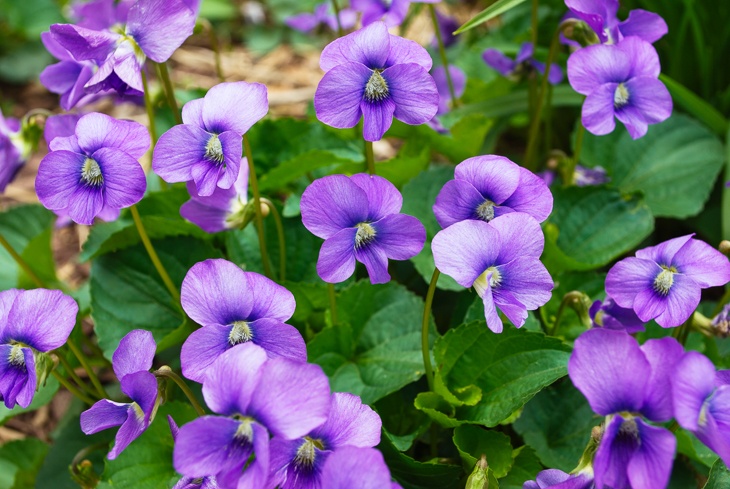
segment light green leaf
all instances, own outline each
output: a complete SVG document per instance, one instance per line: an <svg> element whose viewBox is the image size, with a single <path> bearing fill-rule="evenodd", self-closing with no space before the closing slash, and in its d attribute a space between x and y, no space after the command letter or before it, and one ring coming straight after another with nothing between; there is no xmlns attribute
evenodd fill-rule
<svg viewBox="0 0 730 489"><path fill-rule="evenodd" d="M435 422L445 428L453 428L461 425L462 422L454 418L455 414L455 407L447 401L439 394L435 392L421 392L416 398L414 404L417 409L425 413Z"/></svg>
<svg viewBox="0 0 730 489"><path fill-rule="evenodd" d="M730 471L720 458L712 466L708 480L703 489L725 489L730 487Z"/></svg>
<svg viewBox="0 0 730 489"><path fill-rule="evenodd" d="M675 432L677 440L677 451L687 456L691 459L701 463L711 468L718 459L718 456L691 433L681 428Z"/></svg>
<svg viewBox="0 0 730 489"><path fill-rule="evenodd" d="M454 430L453 441L459 451L465 471L470 472L482 455L486 455L487 462L497 478L505 477L514 463L513 451L509 437L503 433L491 430L487 430L481 427L469 424L460 426Z"/></svg>
<svg viewBox="0 0 730 489"><path fill-rule="evenodd" d="M26 438L21 440L12 441L4 444L0 448L0 489L32 489L35 485L37 474L49 449L48 445L36 438Z"/></svg>
<svg viewBox="0 0 730 489"><path fill-rule="evenodd" d="M431 153L428 143L422 138L409 139L400 149L396 157L389 160L375 163L376 174L388 180L398 188L400 188L414 177L427 169L430 161ZM366 172L366 165L363 163L347 163L334 169L330 174L343 174L352 175L358 173Z"/></svg>
<svg viewBox="0 0 730 489"><path fill-rule="evenodd" d="M55 216L52 212L39 205L21 205L0 213L0 233L8 242L15 252L19 254L33 271L47 284L52 285L56 280L51 243L51 237ZM4 248L0 246L0 291L18 287L25 288L32 288L36 286Z"/></svg>
<svg viewBox="0 0 730 489"><path fill-rule="evenodd" d="M660 74L659 79L665 84L671 95L674 102L681 106L691 114L706 125L719 136L724 136L730 129L730 124L726 118L716 109L706 101L677 81L664 74Z"/></svg>
<svg viewBox="0 0 730 489"><path fill-rule="evenodd" d="M289 160L283 162L261 177L259 181L259 187L260 191L265 193L284 188L288 184L294 181L310 172L320 168L351 163L351 160L340 158L328 151L318 150L309 150Z"/></svg>
<svg viewBox="0 0 730 489"><path fill-rule="evenodd" d="M526 0L498 0L460 27L455 33L462 33L490 20L519 5Z"/></svg>
<svg viewBox="0 0 730 489"><path fill-rule="evenodd" d="M513 451L514 463L509 473L506 477L501 478L499 482L501 489L522 489L523 485L526 481L535 480L537 475L543 468L533 449L528 446L523 446Z"/></svg>
<svg viewBox="0 0 730 489"><path fill-rule="evenodd" d="M0 403L0 425L4 424L10 418L26 412L34 411L47 404L52 400L59 388L59 384L55 377L49 377L46 382L45 386L41 386L39 390L34 395L33 400L30 405L26 408L17 405L12 410L7 408L4 403Z"/></svg>

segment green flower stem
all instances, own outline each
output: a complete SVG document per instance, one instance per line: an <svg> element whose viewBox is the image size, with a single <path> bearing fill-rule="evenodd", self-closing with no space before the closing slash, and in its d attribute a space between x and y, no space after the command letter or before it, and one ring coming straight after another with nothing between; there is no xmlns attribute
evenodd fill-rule
<svg viewBox="0 0 730 489"><path fill-rule="evenodd" d="M152 373L157 377L162 377L173 380L181 389L187 397L199 416L205 416L205 411L196 398L191 390L180 376L179 376L166 365Z"/></svg>
<svg viewBox="0 0 730 489"><path fill-rule="evenodd" d="M86 345L89 350L93 352L94 358L99 360L103 363L105 367L111 369L112 365L104 356L103 351L96 345L85 335L81 335L82 343Z"/></svg>
<svg viewBox="0 0 730 489"><path fill-rule="evenodd" d="M98 396L98 394L85 383L74 371L66 359L64 353L59 350L55 352L61 364L68 373L72 379L79 387L92 396Z"/></svg>
<svg viewBox="0 0 730 489"><path fill-rule="evenodd" d="M424 307L424 311L422 325L422 352L426 375L430 391L433 391L434 387L434 373L430 358L429 339L429 327L431 311L436 285L440 275L438 268L435 268L427 293Z"/></svg>
<svg viewBox="0 0 730 489"><path fill-rule="evenodd" d="M376 172L374 158L373 145L374 144L370 141L365 140L365 153L367 164L367 170L370 175L376 175Z"/></svg>
<svg viewBox="0 0 730 489"><path fill-rule="evenodd" d="M327 283L330 307L332 324L334 325L338 324L337 310L336 297L334 285L333 283Z"/></svg>
<svg viewBox="0 0 730 489"><path fill-rule="evenodd" d="M54 369L51 373L65 388L75 396L87 404L91 406L96 402L84 394L75 387L62 376Z"/></svg>
<svg viewBox="0 0 730 489"><path fill-rule="evenodd" d="M449 90L453 107L457 107L458 105L453 83L449 69L449 64L437 18L435 9L433 4L428 4L429 7L433 23L438 44L443 67L444 67L447 81L448 82Z"/></svg>
<svg viewBox="0 0 730 489"><path fill-rule="evenodd" d="M243 141L244 151L249 167L249 184L253 193L255 217L259 243L261 257L265 275L271 279L273 278L267 250L263 222L263 217L261 207L261 199L259 190L257 180L250 142L246 134L243 134Z"/></svg>
<svg viewBox="0 0 730 489"><path fill-rule="evenodd" d="M220 82L224 82L225 80L222 69L220 54L220 49L217 36L216 35L212 25L208 20L203 18L199 18L198 21L202 24L209 35L209 40L211 48L214 52L214 57L216 70L216 74Z"/></svg>
<svg viewBox="0 0 730 489"><path fill-rule="evenodd" d="M337 0L332 0L333 7L335 11L335 16L337 21L338 33L338 37L343 37L343 33L344 33L341 23L340 16L340 11L339 6Z"/></svg>
<svg viewBox="0 0 730 489"><path fill-rule="evenodd" d="M280 267L280 281L283 285L286 279L286 246L284 229L281 217L278 211L272 202L266 198L262 198L261 202L266 204L274 218L277 230L279 243Z"/></svg>
<svg viewBox="0 0 730 489"><path fill-rule="evenodd" d="M176 100L173 86L171 81L166 63L155 63L160 77L163 82L168 103L173 113L177 125L183 123L180 111L178 108Z"/></svg>
<svg viewBox="0 0 730 489"><path fill-rule="evenodd" d="M145 105L149 121L148 126L150 135L152 142L152 147L156 146L157 137L154 114L154 109L152 105L151 99L151 95L149 91L148 83L145 70L143 68L141 71L144 93L144 97Z"/></svg>
<svg viewBox="0 0 730 489"><path fill-rule="evenodd" d="M101 398L109 398L109 396L91 367L90 366L86 358L81 350L69 337L67 344L70 349L78 359L81 365L87 373L88 376Z"/></svg>
<svg viewBox="0 0 730 489"><path fill-rule="evenodd" d="M142 223L139 213L135 205L132 205L130 208L134 221L141 239L152 262L168 290L178 304L180 301L180 294L160 260L156 252L153 247L151 242Z"/></svg>
<svg viewBox="0 0 730 489"><path fill-rule="evenodd" d="M22 257L18 254L0 233L0 243L3 247L12 257L16 262L31 279L35 284L39 288L47 288L43 282L28 265Z"/></svg>
<svg viewBox="0 0 730 489"><path fill-rule="evenodd" d="M566 176L564 185L568 186L573 184L573 177L576 167L580 160L585 131L585 128L580 117L578 121L578 126L575 145L574 154L570 164L569 172Z"/></svg>

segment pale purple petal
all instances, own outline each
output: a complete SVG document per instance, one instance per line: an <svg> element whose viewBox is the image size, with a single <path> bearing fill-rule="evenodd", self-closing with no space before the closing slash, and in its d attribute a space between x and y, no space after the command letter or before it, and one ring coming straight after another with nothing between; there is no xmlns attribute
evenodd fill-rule
<svg viewBox="0 0 730 489"><path fill-rule="evenodd" d="M82 65L74 61L62 61L48 66L43 70L39 76L39 80L43 86L53 93L59 94L63 94L71 89L75 84L82 69Z"/></svg>
<svg viewBox="0 0 730 489"><path fill-rule="evenodd" d="M78 139L75 134L67 137L55 137L48 143L50 151L67 151L81 155L83 151L78 145Z"/></svg>
<svg viewBox="0 0 730 489"><path fill-rule="evenodd" d="M352 275L355 270L356 264L354 249L357 228L353 227L343 229L334 235L326 239L321 248L317 264L317 273L325 282L332 283L339 283L345 281Z"/></svg>
<svg viewBox="0 0 730 489"><path fill-rule="evenodd" d="M616 16L619 6L618 0L566 0L565 4L568 8L586 22L596 33L600 37L601 42L605 42L609 40L604 30L616 21Z"/></svg>
<svg viewBox="0 0 730 489"><path fill-rule="evenodd" d="M50 150L50 143L56 138L60 137L65 138L75 136L75 127L80 117L78 114L61 114L48 117L46 120L44 128L44 138Z"/></svg>
<svg viewBox="0 0 730 489"><path fill-rule="evenodd" d="M104 202L106 206L114 208L125 208L135 204L143 198L147 185L144 170L137 160L120 150L106 147L93 153L92 158L98 163L104 178Z"/></svg>
<svg viewBox="0 0 730 489"><path fill-rule="evenodd" d="M625 38L616 45L616 48L625 54L631 61L631 68L626 78L627 79L638 77L648 77L656 79L659 76L661 69L659 58L655 48L648 42L635 36ZM612 80L615 81L623 81L621 80Z"/></svg>
<svg viewBox="0 0 730 489"><path fill-rule="evenodd" d="M349 62L361 63L371 69L381 69L385 67L390 53L390 41L391 37L386 26L383 22L376 22L334 41L324 48L320 60L320 66L323 71L327 72L336 66Z"/></svg>
<svg viewBox="0 0 730 489"><path fill-rule="evenodd" d="M501 282L495 293L495 299L498 304L504 301L498 300L501 289L509 291L517 300L529 310L534 310L542 306L550 300L554 283L548 271L538 258L529 256L519 256L506 264L500 265L499 270L501 274Z"/></svg>
<svg viewBox="0 0 730 489"><path fill-rule="evenodd" d="M54 39L53 35L49 30L40 34L41 41L49 53L56 58L61 61L72 61L73 59L69 52Z"/></svg>
<svg viewBox="0 0 730 489"><path fill-rule="evenodd" d="M651 489L663 489L667 487L672 470L676 448L676 439L673 433L664 428L647 425L641 418L636 418L640 442L628 465L627 471L631 487Z"/></svg>
<svg viewBox="0 0 730 489"><path fill-rule="evenodd" d="M364 173L351 175L350 179L366 193L368 201L368 211L367 222L377 221L389 215L399 213L401 209L403 201L401 193L398 190L391 182L384 178L376 175L371 175Z"/></svg>
<svg viewBox="0 0 730 489"><path fill-rule="evenodd" d="M150 137L146 128L142 125L133 121L118 120L102 113L91 113L81 117L76 126L76 133L79 145L88 156L102 148L116 148L128 154L135 159L141 158L150 147Z"/></svg>
<svg viewBox="0 0 730 489"><path fill-rule="evenodd" d="M203 327L195 331L187 338L182 347L180 355L181 360L182 372L185 377L199 383L203 383L205 379L208 368L225 352L231 347L229 343L229 337L232 326L226 325L211 324Z"/></svg>
<svg viewBox="0 0 730 489"><path fill-rule="evenodd" d="M704 403L711 396L715 389L715 367L709 359L698 352L691 351L686 353L677 364L671 379L671 392L675 418L682 427L691 431L696 431L700 428L699 422Z"/></svg>
<svg viewBox="0 0 730 489"><path fill-rule="evenodd" d="M180 213L183 218L193 223L199 227L204 231L208 233L217 233L228 229L226 220L229 216L229 212L212 206L208 206L197 200L192 199L182 205L180 209Z"/></svg>
<svg viewBox="0 0 730 489"><path fill-rule="evenodd" d="M380 284L389 282L391 277L388 272L388 258L384 249L379 244L377 240L360 247L355 247L354 253L356 260L362 263L366 266L370 280L372 284Z"/></svg>
<svg viewBox="0 0 730 489"><path fill-rule="evenodd" d="M639 109L630 104L616 108L614 112L617 119L625 125L632 139L638 139L642 137L647 133L648 127L648 123Z"/></svg>
<svg viewBox="0 0 730 489"><path fill-rule="evenodd" d="M83 186L78 186L69 199L68 213L72 220L79 224L92 225L95 218L102 210L104 206L103 188L99 187Z"/></svg>
<svg viewBox="0 0 730 489"><path fill-rule="evenodd" d="M95 66L93 63L88 62L81 65L81 69L77 79L71 89L62 95L60 99L60 104L63 109L68 111L77 106L81 106L94 100L94 95L89 95L86 93L85 86L94 74Z"/></svg>
<svg viewBox="0 0 730 489"><path fill-rule="evenodd" d="M396 111L396 104L392 98L386 98L377 102L371 102L364 98L359 105L363 115L363 136L366 141L379 141L391 126L394 112ZM402 67L407 65L398 65Z"/></svg>
<svg viewBox="0 0 730 489"><path fill-rule="evenodd" d="M50 152L41 160L35 182L35 190L40 201L47 209L58 210L67 208L74 193L79 186L82 167L87 156L64 150Z"/></svg>
<svg viewBox="0 0 730 489"><path fill-rule="evenodd" d="M455 279L457 283L465 287L471 287L476 279L488 268L494 264L500 252L499 232L484 221L467 220L455 224L439 232L432 241L432 249L436 266L439 270Z"/></svg>
<svg viewBox="0 0 730 489"><path fill-rule="evenodd" d="M727 257L717 250L703 241L693 239L689 239L679 250L672 259L672 263L680 273L690 278L701 287L705 288L725 285L730 279L730 263Z"/></svg>
<svg viewBox="0 0 730 489"><path fill-rule="evenodd" d="M203 477L219 473L226 465L232 453L237 454L230 446L235 443L235 435L241 423L234 419L216 416L203 416L181 427L173 452L173 464L176 471L190 477ZM245 463L245 459L240 461L241 467Z"/></svg>
<svg viewBox="0 0 730 489"><path fill-rule="evenodd" d="M519 167L519 182L516 190L501 204L517 212L523 212L529 214L539 222L546 220L551 213L553 208L553 196L544 180L525 168ZM495 213L499 214L499 208L497 208Z"/></svg>
<svg viewBox="0 0 730 489"><path fill-rule="evenodd" d="M261 381L264 365L267 361L266 352L260 347L250 342L247 342L230 349L218 357L215 361L207 370L202 392L208 407L214 412L225 415L249 415L253 414L250 407L253 399L263 391L269 390L271 386Z"/></svg>
<svg viewBox="0 0 730 489"><path fill-rule="evenodd" d="M459 180L465 180L474 186L483 196L496 204L501 204L509 198L518 187L520 176L520 170L518 166L505 157L493 155L472 157L457 165L455 172L455 178Z"/></svg>
<svg viewBox="0 0 730 489"><path fill-rule="evenodd" d="M651 260L662 266L670 267L674 265L674 258L681 248L693 238L694 234L695 233L668 240L657 245L639 250L636 253L636 257L647 260Z"/></svg>
<svg viewBox="0 0 730 489"><path fill-rule="evenodd" d="M543 488L548 488L554 485L560 484L564 482L570 478L570 475L560 470L554 469L547 469L549 470L544 470L539 473L536 478L536 481L539 486Z"/></svg>
<svg viewBox="0 0 730 489"><path fill-rule="evenodd" d="M127 24L126 33L134 38L147 57L159 63L165 62L173 53L193 32L196 20L196 15L182 0L146 0L138 2L129 10Z"/></svg>
<svg viewBox="0 0 730 489"><path fill-rule="evenodd" d="M205 96L203 106L202 117L207 131L218 134L228 131L233 132L241 136L248 131L250 127L266 115L268 111L267 89L263 84L242 82L221 83L210 89Z"/></svg>
<svg viewBox="0 0 730 489"><path fill-rule="evenodd" d="M587 130L595 135L605 135L611 133L615 129L614 108L614 98L618 83L607 83L599 86L585 98L582 108L582 123Z"/></svg>
<svg viewBox="0 0 730 489"><path fill-rule="evenodd" d="M314 104L317 117L320 121L330 126L341 129L354 127L360 121L362 113L360 106L367 83L372 73L368 68L358 63L346 62L334 67L324 75L317 88L315 95Z"/></svg>
<svg viewBox="0 0 730 489"><path fill-rule="evenodd" d="M358 11L362 12L361 22L363 26L368 26L376 22L381 20L387 11L387 9L379 0L351 0L350 4L352 8L356 9Z"/></svg>
<svg viewBox="0 0 730 489"><path fill-rule="evenodd" d="M94 404L91 408L80 414L80 426L85 435L89 435L117 426L121 425L127 420L129 403L118 403L106 399L102 399Z"/></svg>
<svg viewBox="0 0 730 489"><path fill-rule="evenodd" d="M482 55L483 61L489 66L497 71L503 76L510 76L515 70L517 63L513 60L505 55L500 51L493 48L489 48L484 51Z"/></svg>
<svg viewBox="0 0 730 489"><path fill-rule="evenodd" d="M255 457L243 472L238 482L238 488L243 489L255 489L265 487L269 477L270 465L270 452L269 445L270 441L267 429L257 423L252 423L253 443L253 449Z"/></svg>
<svg viewBox="0 0 730 489"><path fill-rule="evenodd" d="M685 322L692 314L700 303L701 295L701 288L691 279L681 274L675 274L672 286L666 298L666 307L662 313L656 318L656 322L661 326L666 328L679 326ZM642 317L637 308L637 313L641 319L645 319Z"/></svg>
<svg viewBox="0 0 730 489"><path fill-rule="evenodd" d="M638 77L632 79L625 83L625 86L630 95L630 105L638 110L646 122L650 124L660 123L670 117L673 109L673 102L670 94L665 85L660 81L654 78L646 77Z"/></svg>
<svg viewBox="0 0 730 489"><path fill-rule="evenodd" d="M317 27L319 23L319 21L315 15L311 13L301 13L285 19L284 22L287 26L304 33L308 33Z"/></svg>
<svg viewBox="0 0 730 489"><path fill-rule="evenodd" d="M139 406L129 405L127 419L118 431L115 438L115 445L109 453L107 459L113 460L127 447L146 430L150 422L150 417L157 398L157 382L155 376L148 372L137 372L124 377L121 382L123 392L131 397ZM141 409L143 415L142 417L137 409Z"/></svg>
<svg viewBox="0 0 730 489"><path fill-rule="evenodd" d="M192 168L197 164L205 160L205 147L211 136L203 128L194 126L189 123L175 126L161 136L154 149L153 160L153 169L157 175L167 182L172 183L189 181L193 179Z"/></svg>
<svg viewBox="0 0 730 489"><path fill-rule="evenodd" d="M636 296L644 290L653 288L653 283L657 275L662 270L653 261L639 257L630 257L622 260L615 264L609 271L606 280L606 291L608 295L612 297L619 306L626 308L633 308Z"/></svg>
<svg viewBox="0 0 730 489"><path fill-rule="evenodd" d="M651 375L647 385L643 405L640 412L648 419L655 422L665 422L673 418L671 387L670 383L676 365L682 357L684 350L675 338L668 337L661 339L651 339L640 347L651 367Z"/></svg>
<svg viewBox="0 0 730 489"><path fill-rule="evenodd" d="M637 36L651 43L656 42L668 32L668 26L662 17L655 13L639 9L631 10L627 19L619 24L619 30L624 37L633 36Z"/></svg>
<svg viewBox="0 0 730 489"><path fill-rule="evenodd" d="M444 185L436 198L433 211L439 224L442 228L446 228L458 222L470 219L477 219L476 210L479 206L483 204L485 199L472 184L464 180L455 179L448 182Z"/></svg>
<svg viewBox="0 0 730 489"><path fill-rule="evenodd" d="M403 22L407 14L410 4L412 0L393 0L388 10L383 17L383 23L390 28L398 26Z"/></svg>
<svg viewBox="0 0 730 489"><path fill-rule="evenodd" d="M143 330L133 330L122 338L112 357L112 362L115 374L119 380L126 375L140 371L147 371L151 368L156 348L156 344L151 332Z"/></svg>
<svg viewBox="0 0 730 489"><path fill-rule="evenodd" d="M17 403L23 408L27 408L31 404L37 385L36 370L33 352L30 348L22 347L21 350L23 364L19 365L10 363L10 359L16 346L7 344L0 344L0 397L8 409L13 409ZM18 351L14 351L16 356Z"/></svg>
<svg viewBox="0 0 730 489"><path fill-rule="evenodd" d="M324 465L321 478L322 487L329 489L380 489L392 487L389 470L380 451L372 448L345 447L330 454Z"/></svg>
<svg viewBox="0 0 730 489"><path fill-rule="evenodd" d="M416 42L399 36L390 35L390 50L386 63L381 67L390 67L399 64L413 63L422 66L427 72L431 69L433 62L427 50L422 46Z"/></svg>
<svg viewBox="0 0 730 489"><path fill-rule="evenodd" d="M548 76L548 81L553 85L557 85L561 83L563 79L563 73L561 68L556 64L551 64L550 69ZM540 73L544 75L545 69L545 63L532 59L530 62Z"/></svg>
<svg viewBox="0 0 730 489"><path fill-rule="evenodd" d="M373 224L372 225L376 232L376 241L389 259L400 260L407 260L419 254L423 248L427 237L426 231L423 225L417 218L402 214L392 214Z"/></svg>
<svg viewBox="0 0 730 489"><path fill-rule="evenodd" d="M177 438L179 434L179 428L177 424L174 420L171 415L167 416L169 426L170 428L173 439L173 443Z"/></svg>
<svg viewBox="0 0 730 489"><path fill-rule="evenodd" d="M188 102L182 107L182 119L184 124L189 125L193 125L203 129L205 128L205 124L203 120L203 115L204 97L199 99L195 99Z"/></svg>
<svg viewBox="0 0 730 489"><path fill-rule="evenodd" d="M216 183L218 188L228 189L235 183L239 176L243 150L242 145L242 137L231 131L221 133L218 137L221 144L224 157L223 163L217 165L222 166L222 170ZM199 189L200 196L210 195ZM195 167L193 167L192 173L195 180Z"/></svg>
<svg viewBox="0 0 730 489"><path fill-rule="evenodd" d="M382 75L388 84L390 96L395 104L395 111L393 115L399 120L411 125L420 125L432 119L438 110L439 96L435 81L424 67L412 63L396 65L385 70Z"/></svg>
<svg viewBox="0 0 730 489"><path fill-rule="evenodd" d="M437 66L431 73L436 85L439 96L439 107L436 115L447 113L450 110L452 101L451 98L450 89L446 75L446 71L443 66ZM450 64L449 71L451 77L455 95L457 99L463 95L466 85L466 76L462 70L456 66Z"/></svg>
<svg viewBox="0 0 730 489"><path fill-rule="evenodd" d="M619 83L627 80L631 69L631 59L622 51L615 46L599 44L586 47L575 52L569 57L567 65L568 78L573 89L584 95L589 95L601 85L614 82Z"/></svg>
<svg viewBox="0 0 730 489"><path fill-rule="evenodd" d="M636 450L639 440L630 433L622 434L621 429L623 424L627 421L621 415L617 415L606 424L593 464L596 487L615 487L628 488L628 479L627 468L632 456Z"/></svg>
<svg viewBox="0 0 730 489"><path fill-rule="evenodd" d="M540 225L533 217L528 214L520 212L516 212L500 216L490 221L490 225L494 227L499 232L501 247L500 253L497 259L498 263L507 263L519 257L532 257L539 258L543 252L544 244L544 237Z"/></svg>
<svg viewBox="0 0 730 489"><path fill-rule="evenodd" d="M369 204L366 192L345 175L332 175L317 180L310 184L304 192L300 203L303 224L314 235L327 240L343 229L353 227L367 220Z"/></svg>
<svg viewBox="0 0 730 489"><path fill-rule="evenodd" d="M77 302L59 290L35 289L21 292L16 297L7 317L7 322L2 332L3 342L10 340L22 343L42 352L46 352L59 348L65 344L76 323L78 308Z"/></svg>
<svg viewBox="0 0 730 489"><path fill-rule="evenodd" d="M494 302L514 326L518 328L523 326L528 316L526 307L510 292L504 288L493 289Z"/></svg>
<svg viewBox="0 0 730 489"><path fill-rule="evenodd" d="M294 361L303 362L307 362L307 354L305 342L297 329L276 319L266 318L262 318L249 323L253 337L251 341L255 344L264 348L269 358L283 357Z"/></svg>
<svg viewBox="0 0 730 489"><path fill-rule="evenodd" d="M478 292L482 299L487 325L491 331L498 334L503 331L503 323L496 308L496 305L494 301L493 290L490 284L494 272L489 272L486 277L486 285L484 289Z"/></svg>
<svg viewBox="0 0 730 489"><path fill-rule="evenodd" d="M362 402L359 396L346 393L333 393L331 397L331 406L328 419L325 423L310 434L312 439L322 439L326 444L325 449L334 450L345 446L368 447L374 447L380 443L381 431L381 420L378 414Z"/></svg>
<svg viewBox="0 0 730 489"><path fill-rule="evenodd" d="M611 329L625 329L628 333L632 334L640 331L644 331L644 323L632 309L619 306L610 296L607 296L601 308L604 313L602 320L604 327ZM595 316L597 312L592 312L591 317ZM600 305L600 301L596 301Z"/></svg>
<svg viewBox="0 0 730 489"><path fill-rule="evenodd" d="M91 60L104 61L115 50L117 41L123 36L107 30L99 31L93 30L70 24L55 24L50 26L50 31L54 40L64 48L70 52L76 60Z"/></svg>

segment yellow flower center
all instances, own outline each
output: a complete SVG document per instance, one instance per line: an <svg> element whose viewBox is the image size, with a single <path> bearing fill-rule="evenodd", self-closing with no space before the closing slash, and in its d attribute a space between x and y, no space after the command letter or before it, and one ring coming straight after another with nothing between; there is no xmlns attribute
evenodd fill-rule
<svg viewBox="0 0 730 489"><path fill-rule="evenodd" d="M374 70L365 88L365 98L371 102L378 102L388 97L389 93L389 90L387 82L381 74L383 70Z"/></svg>
<svg viewBox="0 0 730 489"><path fill-rule="evenodd" d="M374 227L369 223L364 222L357 225L357 232L355 238L355 249L359 248L365 245L374 240L376 235L376 231Z"/></svg>
<svg viewBox="0 0 730 489"><path fill-rule="evenodd" d="M84 163L82 167L81 173L81 177L83 181L92 186L100 186L103 184L104 180L100 167L96 161L90 158L87 158Z"/></svg>
<svg viewBox="0 0 730 489"><path fill-rule="evenodd" d="M233 323L233 326L229 333L228 340L229 345L232 346L250 341L253 337L252 332L247 322L243 321L237 321Z"/></svg>

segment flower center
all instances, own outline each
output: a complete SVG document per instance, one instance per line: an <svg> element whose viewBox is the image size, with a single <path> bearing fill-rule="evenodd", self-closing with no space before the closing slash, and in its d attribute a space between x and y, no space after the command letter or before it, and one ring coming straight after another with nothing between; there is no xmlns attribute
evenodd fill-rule
<svg viewBox="0 0 730 489"><path fill-rule="evenodd" d="M234 433L234 438L242 442L253 442L253 437L252 422L250 418L243 418L235 434Z"/></svg>
<svg viewBox="0 0 730 489"><path fill-rule="evenodd" d="M365 88L365 98L371 102L378 102L388 97L389 93L388 84L381 74L383 70L381 69L375 69L373 72Z"/></svg>
<svg viewBox="0 0 730 489"><path fill-rule="evenodd" d="M673 284L673 276L676 271L675 267L667 268L666 266L662 266L663 270L657 275L654 281L654 290L660 293L665 296L669 293L669 291Z"/></svg>
<svg viewBox="0 0 730 489"><path fill-rule="evenodd" d="M145 414L141 407L135 402L132 402L132 407L135 413L136 418L140 421L143 421L145 417Z"/></svg>
<svg viewBox="0 0 730 489"><path fill-rule="evenodd" d="M628 103L629 99L629 93L627 89L623 83L618 85L614 94L614 104L615 108L620 108L624 106Z"/></svg>
<svg viewBox="0 0 730 489"><path fill-rule="evenodd" d="M101 170L97 162L91 158L87 158L82 166L81 175L83 181L92 186L100 186L103 184L104 180Z"/></svg>
<svg viewBox="0 0 730 489"><path fill-rule="evenodd" d="M495 210L494 212L495 203L487 199L482 204L477 207L476 212L479 218L487 222L491 221L495 216Z"/></svg>
<svg viewBox="0 0 730 489"><path fill-rule="evenodd" d="M210 138L206 144L205 158L218 164L222 164L225 159L223 152L222 145L219 138L217 134L212 134Z"/></svg>
<svg viewBox="0 0 730 489"><path fill-rule="evenodd" d="M320 440L313 439L309 437L304 437L304 443L299 448L294 459L294 464L301 468L310 469L313 467L316 454L315 448L322 450L325 448Z"/></svg>
<svg viewBox="0 0 730 489"><path fill-rule="evenodd" d="M9 357L9 364L16 367L25 367L25 361L24 356L21 345L15 344L12 348Z"/></svg>
<svg viewBox="0 0 730 489"><path fill-rule="evenodd" d="M355 248L357 249L367 244L375 239L376 232L372 225L368 223L364 222L357 225L357 232L355 238Z"/></svg>
<svg viewBox="0 0 730 489"><path fill-rule="evenodd" d="M490 267L481 274L475 281L473 285L479 296L482 298L488 287L491 287L493 289L499 287L502 280L501 274L497 267ZM487 281L487 277L491 272L491 277Z"/></svg>
<svg viewBox="0 0 730 489"><path fill-rule="evenodd" d="M602 327L603 327L603 318L605 314L604 310L599 310L594 317L593 320L596 324Z"/></svg>
<svg viewBox="0 0 730 489"><path fill-rule="evenodd" d="M237 321L233 323L233 326L229 333L228 340L229 345L232 346L250 341L253 337L252 332L247 322L243 321Z"/></svg>

